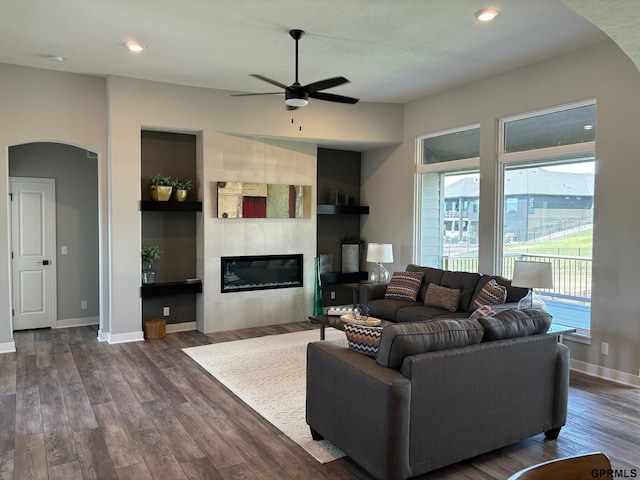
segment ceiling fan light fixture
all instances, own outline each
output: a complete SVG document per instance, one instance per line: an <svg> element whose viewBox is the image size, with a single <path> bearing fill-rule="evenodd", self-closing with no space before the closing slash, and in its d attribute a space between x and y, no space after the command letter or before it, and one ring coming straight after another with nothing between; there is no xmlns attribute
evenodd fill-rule
<svg viewBox="0 0 640 480"><path fill-rule="evenodd" d="M479 21L486 22L493 20L498 14L498 10L491 8L487 8L479 10L475 13L475 16Z"/></svg>
<svg viewBox="0 0 640 480"><path fill-rule="evenodd" d="M285 100L285 104L291 107L303 107L305 106L309 103L307 99L303 98L298 98L292 97L294 98L288 98Z"/></svg>

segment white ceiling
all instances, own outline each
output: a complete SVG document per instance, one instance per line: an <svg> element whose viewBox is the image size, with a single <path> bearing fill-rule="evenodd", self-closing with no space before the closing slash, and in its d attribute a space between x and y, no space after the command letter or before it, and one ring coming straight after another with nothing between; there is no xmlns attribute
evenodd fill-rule
<svg viewBox="0 0 640 480"><path fill-rule="evenodd" d="M351 83L326 92L357 97L363 101L402 103L605 40L607 35L557 0L1 0L0 9L0 62L70 72L102 76L115 75L177 84L247 92L270 92L279 90L248 75L258 73L288 85L294 81L294 42L287 32L293 27L308 32L300 42L300 82L304 84L336 76L345 76ZM474 12L490 5L501 12L493 22L484 25L475 19ZM146 45L146 51L138 55L129 54L123 44L132 38ZM53 62L48 58L53 55L64 56L65 62ZM252 101L247 97L237 101Z"/></svg>

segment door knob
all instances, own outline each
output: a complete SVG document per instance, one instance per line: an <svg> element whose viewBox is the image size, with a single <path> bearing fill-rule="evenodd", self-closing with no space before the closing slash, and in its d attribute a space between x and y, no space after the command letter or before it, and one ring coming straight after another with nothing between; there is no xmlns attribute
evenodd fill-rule
<svg viewBox="0 0 640 480"><path fill-rule="evenodd" d="M44 260L41 262L37 262L43 265L49 265L49 260Z"/></svg>

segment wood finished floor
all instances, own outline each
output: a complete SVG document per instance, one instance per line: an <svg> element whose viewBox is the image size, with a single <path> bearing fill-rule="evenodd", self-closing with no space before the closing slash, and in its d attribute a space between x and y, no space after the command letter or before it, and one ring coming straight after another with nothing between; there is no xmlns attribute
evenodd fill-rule
<svg viewBox="0 0 640 480"><path fill-rule="evenodd" d="M15 332L17 353L0 354L0 479L147 479L163 480L186 479L242 479L271 480L311 479L371 479L348 458L322 465L246 406L181 351L183 347L317 328L309 322L241 330L207 335L196 332L173 333L160 340L113 345L97 342L95 327ZM519 443L419 477L423 479L505 479L514 472L532 464L563 456L602 450L610 456L614 468L640 473L640 390L572 373L568 422L557 441L546 441L542 434Z"/></svg>

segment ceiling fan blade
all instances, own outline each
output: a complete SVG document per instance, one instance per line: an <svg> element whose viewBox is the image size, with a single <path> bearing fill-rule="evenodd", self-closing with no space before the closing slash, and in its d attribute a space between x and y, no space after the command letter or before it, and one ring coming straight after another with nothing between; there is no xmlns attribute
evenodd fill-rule
<svg viewBox="0 0 640 480"><path fill-rule="evenodd" d="M339 95L321 92L314 92L309 94L309 97L321 100L329 101L333 102L349 104L355 104L360 100L356 98Z"/></svg>
<svg viewBox="0 0 640 480"><path fill-rule="evenodd" d="M313 93L322 90L330 88L349 83L349 80L345 78L340 76L319 81L308 84L303 87L303 89L310 93Z"/></svg>
<svg viewBox="0 0 640 480"><path fill-rule="evenodd" d="M287 85L282 84L282 83L264 76L257 74L250 74L250 75L263 81L282 88L285 89L287 88Z"/></svg>
<svg viewBox="0 0 640 480"><path fill-rule="evenodd" d="M264 93L253 93L233 94L229 95L235 97L246 96L250 96L267 95L271 95L282 94L285 92L268 92Z"/></svg>

